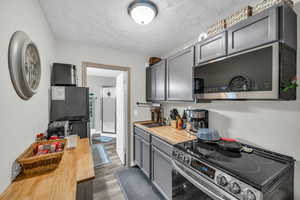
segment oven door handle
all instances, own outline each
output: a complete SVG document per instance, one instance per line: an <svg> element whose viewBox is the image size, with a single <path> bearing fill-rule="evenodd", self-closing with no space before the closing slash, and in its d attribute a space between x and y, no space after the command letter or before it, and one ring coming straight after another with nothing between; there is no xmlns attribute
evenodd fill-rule
<svg viewBox="0 0 300 200"><path fill-rule="evenodd" d="M231 195L225 191L219 188L208 180L200 175L196 174L197 173L178 162L174 160L172 160L172 164L174 169L180 174L184 177L199 189L215 200L238 200L237 198Z"/></svg>

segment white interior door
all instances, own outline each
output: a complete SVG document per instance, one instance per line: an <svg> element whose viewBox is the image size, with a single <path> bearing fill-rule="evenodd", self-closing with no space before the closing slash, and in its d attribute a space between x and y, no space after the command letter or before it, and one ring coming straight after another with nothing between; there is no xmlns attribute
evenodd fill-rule
<svg viewBox="0 0 300 200"><path fill-rule="evenodd" d="M103 87L102 92L102 132L105 133L116 133L116 91L115 87Z"/></svg>
<svg viewBox="0 0 300 200"><path fill-rule="evenodd" d="M128 93L127 88L127 72L122 72L116 79L116 87L117 115L116 114L117 125L116 134L117 132L116 139L116 143L117 153L123 165L124 163L125 165L126 144L126 139L127 125L126 127L127 121L127 97Z"/></svg>

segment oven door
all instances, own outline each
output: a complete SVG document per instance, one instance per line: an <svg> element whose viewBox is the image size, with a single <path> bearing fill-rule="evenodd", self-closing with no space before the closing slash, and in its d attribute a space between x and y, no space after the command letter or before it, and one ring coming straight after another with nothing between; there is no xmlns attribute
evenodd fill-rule
<svg viewBox="0 0 300 200"><path fill-rule="evenodd" d="M173 173L172 171L173 178L172 182L173 194L173 200L230 200L238 200L238 199L220 188L216 185L187 167L173 159L172 163L173 167Z"/></svg>
<svg viewBox="0 0 300 200"><path fill-rule="evenodd" d="M244 99L261 99L270 100L279 98L279 42L274 43L232 55L210 62L202 64L199 66L194 67L194 96L197 100L201 100Z"/></svg>

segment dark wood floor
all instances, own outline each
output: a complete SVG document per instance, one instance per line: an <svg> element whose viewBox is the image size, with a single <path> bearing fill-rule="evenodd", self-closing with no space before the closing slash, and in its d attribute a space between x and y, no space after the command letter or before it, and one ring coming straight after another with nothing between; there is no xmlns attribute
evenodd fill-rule
<svg viewBox="0 0 300 200"><path fill-rule="evenodd" d="M122 165L120 160L116 152L116 144L114 140L113 142L107 143L100 143L104 145L105 145L108 154L112 162L95 168L95 171L96 177L94 180L94 200L124 200L125 198L122 192L117 179L114 175L115 172L124 168Z"/></svg>

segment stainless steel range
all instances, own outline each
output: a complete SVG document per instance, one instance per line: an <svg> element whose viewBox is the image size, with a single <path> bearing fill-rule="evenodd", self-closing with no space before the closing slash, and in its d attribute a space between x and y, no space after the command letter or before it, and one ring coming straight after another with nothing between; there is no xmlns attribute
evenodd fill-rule
<svg viewBox="0 0 300 200"><path fill-rule="evenodd" d="M248 145L243 144L244 148L252 151L231 152L222 150L215 144L204 143L197 140L188 142L175 145L173 152L173 199L190 200L198 199L205 200L293 200L294 186L294 159L290 157Z"/></svg>

